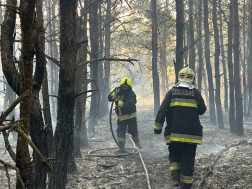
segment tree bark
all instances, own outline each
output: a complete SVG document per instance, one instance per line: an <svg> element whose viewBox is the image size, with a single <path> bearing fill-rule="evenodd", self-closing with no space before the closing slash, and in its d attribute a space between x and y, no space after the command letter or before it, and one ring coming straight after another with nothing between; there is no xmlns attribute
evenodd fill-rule
<svg viewBox="0 0 252 189"><path fill-rule="evenodd" d="M246 21L246 4L244 0L243 15L243 59L244 57L242 66L243 68L243 91L244 107L244 116L247 116L247 110L246 112L247 106L247 91L246 76L247 76L246 73L246 31L245 33L246 27L245 29Z"/></svg>
<svg viewBox="0 0 252 189"><path fill-rule="evenodd" d="M111 31L110 32L111 23L110 25L111 19L111 0L107 0L106 14L105 35L105 57L108 58L110 57L110 51ZM109 93L110 87L109 82L110 84L110 61L106 60L104 64L105 74L105 94L108 95ZM108 100L105 100L104 109L105 112L108 113Z"/></svg>
<svg viewBox="0 0 252 189"><path fill-rule="evenodd" d="M152 16L151 15L152 23L152 73L153 83L154 101L154 116L156 115L159 109L160 105L160 98L159 83L159 79L157 67L157 55L158 51L157 46L157 18L156 7L157 1L155 0L151 0L151 6L152 12L151 10Z"/></svg>
<svg viewBox="0 0 252 189"><path fill-rule="evenodd" d="M215 105L214 96L214 89L213 82L212 77L213 79L212 72L212 68L210 60L210 48L209 35L209 31L208 14L208 0L204 0L204 21L205 37L205 55L207 72L208 78L209 94L209 98L210 116L210 123L214 125L216 125Z"/></svg>
<svg viewBox="0 0 252 189"><path fill-rule="evenodd" d="M223 116L221 103L220 94L220 79L219 62L220 51L219 38L219 31L217 23L217 13L216 15L217 9L217 1L215 0L213 2L213 21L214 31L215 49L215 73L216 87L215 96L216 108L217 112L218 126L220 129L224 129Z"/></svg>
<svg viewBox="0 0 252 189"><path fill-rule="evenodd" d="M21 94L25 93L25 92L29 91L29 95L21 102L20 107L20 119L25 119L24 121L20 122L21 126L27 136L29 134L30 124L31 102L32 87L33 83L32 82L33 66L34 46L33 33L35 10L35 6L36 0L21 0L19 9L21 25L21 57L20 68L21 84L20 86L21 90ZM23 181L27 188L31 183L32 178L28 176L29 159L30 157L28 149L28 144L22 135L18 135L17 147L16 152L16 167L19 168L20 174ZM16 188L21 188L20 182L17 181Z"/></svg>
<svg viewBox="0 0 252 189"><path fill-rule="evenodd" d="M81 154L80 149L82 145L84 146L88 146L88 143L86 129L84 133L81 133L82 129L82 127L86 127L86 125L82 123L83 117L82 119L83 114L85 111L86 107L86 103L87 93L84 94L77 97L76 96L75 103L75 157L78 158L82 158ZM77 43L78 43L84 40L87 40L87 14L85 11L88 3L86 2L85 1L85 6L81 11L81 16L78 20L77 31ZM82 92L87 90L87 65L85 65L76 70L76 94L78 94ZM77 54L77 65L81 64L87 60L87 43L85 43L78 49ZM84 140L83 142L81 139L82 137Z"/></svg>
<svg viewBox="0 0 252 189"><path fill-rule="evenodd" d="M199 60L198 77L198 89L201 93L202 87L202 78L203 62L203 58L202 53L203 55L202 43L201 38L198 42L198 54ZM198 15L198 37L199 39L202 35L202 0L199 0Z"/></svg>
<svg viewBox="0 0 252 189"><path fill-rule="evenodd" d="M176 0L176 14L177 12L176 21L176 62L175 66L176 82L178 81L178 75L179 71L183 68L183 39L184 21L184 7L183 0Z"/></svg>
<svg viewBox="0 0 252 189"><path fill-rule="evenodd" d="M233 72L234 74L233 67L232 55L233 31L233 0L231 0L230 3L230 16L228 24L228 62L229 80L229 117L230 131L231 133L235 133L235 113L234 100L235 102L234 95L234 79Z"/></svg>
<svg viewBox="0 0 252 189"><path fill-rule="evenodd" d="M67 181L67 173L69 172L68 168L69 168L68 164L71 156L73 159L74 145L74 131L73 116L75 100L75 79L76 57L77 46L76 39L76 18L77 0L60 0L60 13L61 17L60 24L60 64L59 83L57 119L57 126L55 131L54 156L55 159L53 163L53 172L57 174L50 178L49 185L49 189L65 188ZM76 169L76 167L72 167L72 169Z"/></svg>
<svg viewBox="0 0 252 189"><path fill-rule="evenodd" d="M94 0L90 0L90 3L93 3L89 8L89 17L90 35L91 51L90 56L90 60L95 59L97 59L99 55L99 51L98 32L98 15L97 17L98 10L98 6L97 2L94 3ZM89 116L88 132L92 135L96 134L95 133L95 127L98 123L96 118L98 105L98 95L96 91L92 93L90 109ZM97 89L98 69L98 61L95 61L90 67L90 77L92 81L91 84L91 89L93 90Z"/></svg>
<svg viewBox="0 0 252 189"><path fill-rule="evenodd" d="M194 44L194 29L193 24L194 26L193 13L193 0L189 0L189 16L190 32L190 44L191 48L189 50L189 67L195 71L195 48L193 44Z"/></svg>
<svg viewBox="0 0 252 189"><path fill-rule="evenodd" d="M243 109L242 102L241 87L240 72L239 49L239 24L238 5L238 0L233 0L234 22L234 29L233 27L234 35L234 46L233 44L234 50L234 76L235 92L236 112L236 122L235 132L238 136L242 136L244 135L243 124Z"/></svg>
<svg viewBox="0 0 252 189"><path fill-rule="evenodd" d="M221 50L221 58L223 70L224 84L224 104L225 112L228 112L228 86L227 77L226 64L226 60L224 48L223 36L223 32L222 27L223 29L222 16L222 12L220 9L219 13L220 21L220 34ZM220 0L219 5L221 8L221 2Z"/></svg>

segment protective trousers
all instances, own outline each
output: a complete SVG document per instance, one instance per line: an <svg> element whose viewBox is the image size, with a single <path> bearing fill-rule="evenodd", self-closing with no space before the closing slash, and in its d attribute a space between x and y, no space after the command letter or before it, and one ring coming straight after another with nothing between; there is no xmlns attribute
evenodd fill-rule
<svg viewBox="0 0 252 189"><path fill-rule="evenodd" d="M132 135L132 139L136 142L138 141L139 142L138 134L138 130L137 125L136 117L133 118L121 121L117 121L117 126L118 124L117 131L117 136L119 143L120 141L125 143L125 136L127 129L128 131L128 133Z"/></svg>
<svg viewBox="0 0 252 189"><path fill-rule="evenodd" d="M169 150L169 157L171 174L172 176L173 186L180 186L181 189L190 189L192 185L193 181L194 164L197 144L181 143L170 143L168 148Z"/></svg>

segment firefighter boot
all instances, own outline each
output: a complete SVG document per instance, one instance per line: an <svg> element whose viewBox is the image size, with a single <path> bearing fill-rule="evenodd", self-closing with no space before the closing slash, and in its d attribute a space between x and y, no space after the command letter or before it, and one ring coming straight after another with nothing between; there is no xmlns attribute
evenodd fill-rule
<svg viewBox="0 0 252 189"><path fill-rule="evenodd" d="M181 181L180 185L180 189L191 189L192 184L189 184L183 183Z"/></svg>
<svg viewBox="0 0 252 189"><path fill-rule="evenodd" d="M139 140L139 139L138 135L135 139L134 137L133 140L138 148L141 149L142 147L142 146Z"/></svg>
<svg viewBox="0 0 252 189"><path fill-rule="evenodd" d="M118 145L119 144L121 148L118 148L120 149L114 152L117 153L124 153L126 152L121 149L122 147L124 150L125 146L125 141L118 141Z"/></svg>
<svg viewBox="0 0 252 189"><path fill-rule="evenodd" d="M180 185L180 170L178 169L174 170L172 170L171 173L172 180L173 182L172 181L173 185L171 186L175 187L179 187Z"/></svg>

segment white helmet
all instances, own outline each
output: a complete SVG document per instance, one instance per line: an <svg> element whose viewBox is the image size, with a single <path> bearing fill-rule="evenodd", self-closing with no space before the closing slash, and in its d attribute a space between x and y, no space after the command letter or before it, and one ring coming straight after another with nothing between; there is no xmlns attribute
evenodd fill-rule
<svg viewBox="0 0 252 189"><path fill-rule="evenodd" d="M178 78L178 82L185 82L190 84L194 84L195 79L195 75L194 71L190 68L188 67L186 67L184 68L179 71Z"/></svg>

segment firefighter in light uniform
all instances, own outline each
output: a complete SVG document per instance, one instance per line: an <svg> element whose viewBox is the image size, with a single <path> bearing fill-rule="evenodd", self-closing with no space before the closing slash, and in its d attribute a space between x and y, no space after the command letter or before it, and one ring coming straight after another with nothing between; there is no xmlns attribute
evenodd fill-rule
<svg viewBox="0 0 252 189"><path fill-rule="evenodd" d="M158 112L155 120L154 131L155 134L161 134L163 125L166 117L167 126L165 128L165 133L164 133L166 144L168 145L169 153L170 169L172 177L173 182L173 186L178 187L180 186L181 189L190 189L192 185L193 181L194 163L197 144L202 144L202 139L203 133L201 124L198 116L204 114L206 110L206 106L202 97L200 93L194 86L195 75L193 70L188 67L181 69L178 75L178 82L172 89L168 91L162 103Z"/></svg>
<svg viewBox="0 0 252 189"><path fill-rule="evenodd" d="M128 129L128 133L132 135L132 138L135 143L138 147L140 150L142 147L140 143L138 135L138 131L136 117L137 117L136 110L136 96L132 88L131 80L127 77L124 77L120 82L120 86L119 91L115 91L109 94L108 97L108 101L111 101L110 102L114 100L116 105L115 112L116 110L117 126L118 124L117 131L117 137L119 145L123 148L125 148L125 134Z"/></svg>

